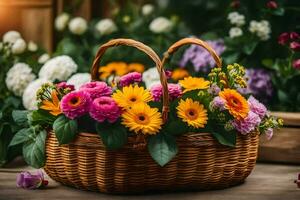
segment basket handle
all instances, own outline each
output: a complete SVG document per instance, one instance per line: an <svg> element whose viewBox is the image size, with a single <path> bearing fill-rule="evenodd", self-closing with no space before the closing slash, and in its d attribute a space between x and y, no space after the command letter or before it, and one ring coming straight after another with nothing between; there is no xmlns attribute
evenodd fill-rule
<svg viewBox="0 0 300 200"><path fill-rule="evenodd" d="M163 69L161 61L159 57L153 50L153 49L146 45L140 42L131 39L127 39L119 38L120 39L115 39L111 40L104 44L100 46L94 59L91 71L92 80L98 80L99 74L98 70L101 59L103 55L108 48L118 46L122 46L122 45L134 47L142 51L146 54L155 62L160 78L161 84L162 84L163 98L163 105L162 112L163 122L166 122L168 116L169 108L169 96L168 91L167 80L165 72Z"/></svg>
<svg viewBox="0 0 300 200"><path fill-rule="evenodd" d="M164 66L167 61L173 53L174 53L182 46L188 44L193 44L198 45L202 47L208 51L211 54L215 61L217 66L221 68L222 66L222 60L210 46L209 44L199 39L195 38L184 38L176 42L172 45L169 48L164 54L162 61L162 66Z"/></svg>

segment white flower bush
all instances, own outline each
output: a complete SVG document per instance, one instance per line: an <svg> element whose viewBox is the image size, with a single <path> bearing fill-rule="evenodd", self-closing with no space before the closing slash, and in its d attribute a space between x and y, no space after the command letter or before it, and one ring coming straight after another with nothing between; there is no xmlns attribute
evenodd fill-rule
<svg viewBox="0 0 300 200"><path fill-rule="evenodd" d="M36 110L37 108L37 101L36 94L39 88L45 83L51 83L51 81L46 79L36 79L27 86L23 94L22 98L23 106L28 110Z"/></svg>
<svg viewBox="0 0 300 200"><path fill-rule="evenodd" d="M46 62L42 67L39 72L39 77L45 79L53 81L55 80L62 81L67 80L72 74L76 72L78 67L71 57L64 55L62 56L58 56L51 59Z"/></svg>
<svg viewBox="0 0 300 200"><path fill-rule="evenodd" d="M61 31L65 30L65 29L67 26L70 19L70 15L66 13L64 13L60 14L60 15L56 17L55 22L55 29L59 31Z"/></svg>
<svg viewBox="0 0 300 200"><path fill-rule="evenodd" d="M91 81L91 75L88 73L77 73L75 74L68 79L67 83L73 85L74 85L75 89L79 89L82 85Z"/></svg>
<svg viewBox="0 0 300 200"><path fill-rule="evenodd" d="M173 26L173 22L168 19L164 17L159 17L155 19L150 23L149 28L152 32L157 33L165 33L171 31L171 30Z"/></svg>
<svg viewBox="0 0 300 200"><path fill-rule="evenodd" d="M243 35L243 32L241 28L237 27L233 27L229 30L229 34L230 38L233 38L238 37Z"/></svg>
<svg viewBox="0 0 300 200"><path fill-rule="evenodd" d="M145 16L147 16L153 13L154 9L154 6L151 4L145 4L142 8L142 14Z"/></svg>
<svg viewBox="0 0 300 200"><path fill-rule="evenodd" d="M260 39L264 41L269 39L270 37L271 29L270 24L269 22L265 20L259 21L252 20L250 23L249 30L252 33L256 34Z"/></svg>
<svg viewBox="0 0 300 200"><path fill-rule="evenodd" d="M103 19L98 22L95 26L96 30L101 34L99 35L108 35L112 33L117 31L117 27L113 20L108 18L104 19Z"/></svg>
<svg viewBox="0 0 300 200"><path fill-rule="evenodd" d="M38 47L36 43L32 41L29 41L28 46L27 45L28 50L32 52L36 52L38 49Z"/></svg>
<svg viewBox="0 0 300 200"><path fill-rule="evenodd" d="M9 31L4 34L2 39L4 43L8 43L12 44L16 42L17 40L22 38L20 33L16 31Z"/></svg>
<svg viewBox="0 0 300 200"><path fill-rule="evenodd" d="M15 63L9 70L6 75L6 77L5 82L8 89L9 90L13 92L16 96L22 96L23 93L28 84L33 81L36 77L34 73L32 73L32 68L28 65L24 63Z"/></svg>
<svg viewBox="0 0 300 200"><path fill-rule="evenodd" d="M232 12L228 14L227 18L230 22L232 24L238 26L243 26L245 23L245 16L241 14L240 14L237 12Z"/></svg>
<svg viewBox="0 0 300 200"><path fill-rule="evenodd" d="M13 44L11 48L12 53L16 55L24 53L24 52L26 49L26 42L21 38L20 38L16 40Z"/></svg>
<svg viewBox="0 0 300 200"><path fill-rule="evenodd" d="M160 79L159 74L156 67L152 67L154 68L150 68L147 70L142 74L142 78L146 86L146 88L150 89L153 85L160 83Z"/></svg>
<svg viewBox="0 0 300 200"><path fill-rule="evenodd" d="M38 59L38 63L40 64L43 64L47 62L50 58L50 55L46 53L42 54Z"/></svg>
<svg viewBox="0 0 300 200"><path fill-rule="evenodd" d="M80 17L75 17L77 18L73 18L69 23L69 28L70 32L76 35L81 35L85 33L88 27L87 22L84 18Z"/></svg>

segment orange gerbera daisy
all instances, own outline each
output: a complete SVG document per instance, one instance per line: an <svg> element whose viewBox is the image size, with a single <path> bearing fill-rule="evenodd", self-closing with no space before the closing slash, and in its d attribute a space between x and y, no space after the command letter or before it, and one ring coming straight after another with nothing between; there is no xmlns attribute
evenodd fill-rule
<svg viewBox="0 0 300 200"><path fill-rule="evenodd" d="M60 108L59 100L57 95L57 91L56 90L52 90L51 95L51 100L44 100L42 101L42 105L39 107L44 110L48 110L52 115L56 116L62 113L61 109Z"/></svg>
<svg viewBox="0 0 300 200"><path fill-rule="evenodd" d="M143 64L139 63L131 63L129 64L128 65L128 72L137 72L141 73L144 72L145 68Z"/></svg>
<svg viewBox="0 0 300 200"><path fill-rule="evenodd" d="M189 76L189 72L187 70L180 68L179 69L175 69L172 73L172 76L171 76L173 80L178 81L176 80L180 80L184 78Z"/></svg>
<svg viewBox="0 0 300 200"><path fill-rule="evenodd" d="M128 72L127 68L127 64L124 62L111 62L106 65L107 66L102 66L98 69L99 73L99 78L103 80L107 79L108 77L112 75L121 76L127 73Z"/></svg>
<svg viewBox="0 0 300 200"><path fill-rule="evenodd" d="M219 96L223 99L225 100L225 107L233 117L239 120L245 118L248 114L249 110L249 106L247 100L240 94L235 90L231 89L225 89L219 93Z"/></svg>

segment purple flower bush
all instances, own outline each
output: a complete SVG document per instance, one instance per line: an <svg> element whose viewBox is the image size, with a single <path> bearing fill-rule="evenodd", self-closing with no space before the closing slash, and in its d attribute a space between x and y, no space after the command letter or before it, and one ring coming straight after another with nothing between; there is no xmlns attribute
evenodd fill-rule
<svg viewBox="0 0 300 200"><path fill-rule="evenodd" d="M216 63L215 62L213 58L209 53L208 51L201 47L197 45L191 45L184 53L182 58L179 64L181 67L185 67L189 62L193 65L195 71L198 72L202 72L206 73L210 71L210 69L214 67ZM212 41L206 41L215 51L218 55L221 55L225 50L225 46L223 40L216 40Z"/></svg>

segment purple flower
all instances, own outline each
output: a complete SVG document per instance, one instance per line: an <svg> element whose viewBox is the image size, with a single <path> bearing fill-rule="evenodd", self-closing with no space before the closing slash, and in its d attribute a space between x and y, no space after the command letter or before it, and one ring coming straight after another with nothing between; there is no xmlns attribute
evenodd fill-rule
<svg viewBox="0 0 300 200"><path fill-rule="evenodd" d="M168 83L168 88L170 101L171 101L181 96L182 95L182 91L180 86L181 85L177 84L170 83L169 85ZM160 84L156 84L152 86L150 90L152 95L154 99L154 101L160 101L163 94L162 89L162 85Z"/></svg>
<svg viewBox="0 0 300 200"><path fill-rule="evenodd" d="M136 83L140 83L142 81L142 77L141 73L136 72L132 72L130 73L129 73L121 77L119 83L121 87L129 86L131 84Z"/></svg>
<svg viewBox="0 0 300 200"><path fill-rule="evenodd" d="M56 85L58 89L64 89L62 90L67 89L71 90L69 91L74 91L75 89L74 85L68 84L66 83L68 82L61 82L57 84Z"/></svg>
<svg viewBox="0 0 300 200"><path fill-rule="evenodd" d="M260 118L263 119L267 112L267 108L265 106L252 96L250 96L248 100L248 103L251 111L258 115L259 115Z"/></svg>
<svg viewBox="0 0 300 200"><path fill-rule="evenodd" d="M213 84L212 84L208 90L209 93L215 96L218 95L221 90L215 83Z"/></svg>
<svg viewBox="0 0 300 200"><path fill-rule="evenodd" d="M262 69L247 69L246 72L246 76L248 79L248 86L247 90L251 93L253 94L253 96L263 102L267 102L272 96L273 92L272 82L270 74L266 70Z"/></svg>
<svg viewBox="0 0 300 200"><path fill-rule="evenodd" d="M90 96L87 92L81 90L79 91L74 91L69 93L63 97L60 103L61 108L63 113L69 118L72 119L74 119L81 116L85 114L89 111L90 105L92 101L91 97Z"/></svg>
<svg viewBox="0 0 300 200"><path fill-rule="evenodd" d="M266 137L269 141L273 136L273 129L271 128L267 128L269 129L265 130Z"/></svg>
<svg viewBox="0 0 300 200"><path fill-rule="evenodd" d="M42 171L40 170L36 172L38 173L36 174L31 174L30 172L24 171L26 172L21 172L17 177L17 186L26 189L36 189L45 186L47 186L49 181L44 179L44 175Z"/></svg>
<svg viewBox="0 0 300 200"><path fill-rule="evenodd" d="M220 98L222 97L216 96L218 97L214 97L213 101L211 103L212 108L215 109L219 109L221 111L225 110L225 103L224 99Z"/></svg>
<svg viewBox="0 0 300 200"><path fill-rule="evenodd" d="M210 71L210 69L214 67L216 63L215 62L213 58L207 50L200 46L196 45L191 45L184 53L182 58L180 62L179 63L180 66L185 67L190 61L193 66L196 72L200 71L206 73ZM220 55L224 52L225 48L223 40L217 40L213 41L206 41L215 51L218 54L216 55Z"/></svg>
<svg viewBox="0 0 300 200"><path fill-rule="evenodd" d="M233 125L240 133L245 135L251 132L252 131L254 131L256 127L260 124L261 120L259 116L260 115L258 115L251 111L249 111L248 116L245 118L241 120L237 120L236 118L233 122Z"/></svg>
<svg viewBox="0 0 300 200"><path fill-rule="evenodd" d="M300 188L300 173L298 173L298 176L297 179L293 182L297 184L298 188Z"/></svg>
<svg viewBox="0 0 300 200"><path fill-rule="evenodd" d="M121 110L116 103L111 97L101 97L94 99L90 108L90 116L94 119L99 122L103 122L107 119L109 123L113 123L119 118L121 114Z"/></svg>
<svg viewBox="0 0 300 200"><path fill-rule="evenodd" d="M110 96L112 93L112 88L110 87L104 82L94 81L96 82L90 82L85 84L80 87L80 90L84 91L90 94L90 97L93 99L103 96Z"/></svg>

